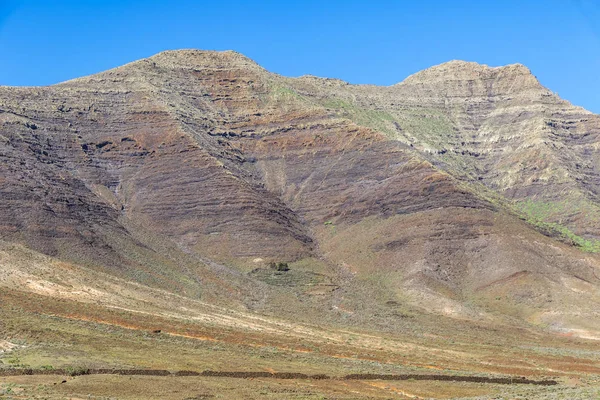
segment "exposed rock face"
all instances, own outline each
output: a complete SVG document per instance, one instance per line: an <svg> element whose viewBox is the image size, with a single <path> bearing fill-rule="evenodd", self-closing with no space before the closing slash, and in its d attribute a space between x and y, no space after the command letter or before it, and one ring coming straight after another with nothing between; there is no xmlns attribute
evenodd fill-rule
<svg viewBox="0 0 600 400"><path fill-rule="evenodd" d="M414 74L399 84L386 88L368 86L334 85L317 80L291 81L302 94L318 99L327 99L332 93L344 103L325 103L348 117L384 131L391 137L411 145L423 156L440 167L467 182L481 184L515 202L516 208L529 214L532 219L541 222L557 223L583 237L598 239L599 223L598 195L599 189L598 136L600 132L600 117L581 108L573 106L542 86L526 67L519 64L493 68L469 62L453 61Z"/></svg>
<svg viewBox="0 0 600 400"><path fill-rule="evenodd" d="M301 307L320 307L324 315L339 306L355 310L356 323L362 323L390 297L405 296L416 306L444 313L478 314L463 302L475 298L483 305L499 291L523 300L533 315L549 308L546 295L560 300L559 314L580 303L566 283L578 278L593 287L579 316L586 319L597 304L598 259L540 234L513 214L525 212L533 223L582 240L598 237L598 153L599 117L565 102L539 84L526 67L519 65L495 68L455 61L420 72L391 87L353 86L337 80L306 77L291 79L271 74L237 52L176 51L163 53L110 71L44 88L0 88L0 239L24 244L46 254L95 267L142 282L191 295L196 290L263 310L302 315ZM307 289L297 281L296 299L277 306L271 301L284 294L244 273L255 266L255 261L296 261L299 267L324 275L339 290Z"/></svg>
<svg viewBox="0 0 600 400"><path fill-rule="evenodd" d="M600 127L599 117L580 108L572 106L542 86L526 67L520 65L492 68L471 63L451 62L414 75L394 87L400 96L408 97L412 94L424 103L445 111L456 128L456 140L449 139L448 146L442 150L463 155L475 176L492 188L511 198L520 199L538 197L545 200L558 200L568 194L576 194L595 203L598 195L598 154L596 146ZM597 235L597 226L586 228L572 225L588 234Z"/></svg>

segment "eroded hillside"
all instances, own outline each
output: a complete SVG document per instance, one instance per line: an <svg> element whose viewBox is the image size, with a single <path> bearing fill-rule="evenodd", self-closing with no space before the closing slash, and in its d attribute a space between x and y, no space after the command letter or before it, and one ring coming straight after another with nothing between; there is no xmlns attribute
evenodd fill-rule
<svg viewBox="0 0 600 400"><path fill-rule="evenodd" d="M1 238L55 258L120 278L235 309L338 326L374 327L390 333L413 329L409 319L416 315L440 315L482 322L539 328L593 338L598 336L599 268L597 250L597 186L599 117L565 102L541 85L525 66L517 65L496 68L454 61L421 72L392 87L355 86L336 80L310 77L286 78L268 72L237 52L169 51L110 71L48 87L0 89L0 202ZM269 262L288 262L291 271L275 271Z"/></svg>

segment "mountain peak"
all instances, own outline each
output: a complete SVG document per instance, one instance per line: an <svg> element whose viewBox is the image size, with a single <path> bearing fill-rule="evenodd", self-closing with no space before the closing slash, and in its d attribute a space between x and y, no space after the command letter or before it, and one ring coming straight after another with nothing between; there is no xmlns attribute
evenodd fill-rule
<svg viewBox="0 0 600 400"><path fill-rule="evenodd" d="M251 59L240 53L232 50L221 51L190 49L183 49L179 50L165 50L147 58L140 59L106 71L96 74L73 79L60 84L71 84L77 82L86 82L90 80L102 79L107 76L117 76L145 74L149 71L159 67L169 70L202 70L206 69L223 70L251 70L259 72L265 72L267 71Z"/></svg>
<svg viewBox="0 0 600 400"><path fill-rule="evenodd" d="M432 79L437 80L441 79L452 80L458 79L465 80L486 78L499 76L512 75L518 76L520 75L529 76L535 78L529 69L524 65L519 63L502 66L493 67L475 62L456 60L452 60L447 62L425 69L407 77L402 83L424 80L424 79L431 80Z"/></svg>
<svg viewBox="0 0 600 400"><path fill-rule="evenodd" d="M491 67L485 64L458 60L452 60L426 69L409 76L403 81L395 86L416 85L433 85L439 88L443 87L460 89L465 82L479 82L484 86L492 86L499 90L498 94L505 94L524 91L540 91L548 92L525 65L517 63L503 66Z"/></svg>
<svg viewBox="0 0 600 400"><path fill-rule="evenodd" d="M158 63L163 66L189 68L210 68L214 67L219 68L247 68L265 70L254 61L248 57L238 52L232 50L220 51L189 49L184 49L180 50L169 50L161 52L145 60Z"/></svg>

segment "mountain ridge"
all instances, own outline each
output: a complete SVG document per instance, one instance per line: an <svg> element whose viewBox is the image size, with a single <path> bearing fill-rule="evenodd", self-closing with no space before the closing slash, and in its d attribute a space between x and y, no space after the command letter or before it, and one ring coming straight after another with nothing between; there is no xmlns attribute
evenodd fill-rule
<svg viewBox="0 0 600 400"><path fill-rule="evenodd" d="M522 66L490 68L457 61L436 66L393 86L352 85L339 80L310 77L290 78L271 73L240 54L188 50L163 53L108 71L46 87L0 89L0 368L83 372L87 371L216 371L224 377L193 377L233 398L264 397L264 392L312 398L321 393L338 398L386 398L409 393L374 381L328 382L297 380L306 376L387 376L391 374L430 374L432 368L447 376L493 376L541 378L550 376L559 384L544 392L445 381L423 389L411 381L410 396L429 397L565 396L579 399L597 391L600 325L600 117L573 106L546 89ZM257 376L256 371L282 372L294 386L269 389L261 378L243 381L243 390L231 394L229 376ZM47 387L61 399L68 392L93 393L86 376ZM145 399L156 379L139 377ZM188 390L192 399L207 394L196 386ZM184 376L168 376L170 382L186 383ZM119 377L101 376L103 386Z"/></svg>
<svg viewBox="0 0 600 400"><path fill-rule="evenodd" d="M530 75L537 80L528 67L520 63L515 63L497 66L492 66L474 61L468 61L457 59L449 60L414 73L409 75L402 80L394 84L388 85L378 85L369 83L359 84L353 84L338 78L328 77L322 77L308 74L295 77L290 77L266 70L262 67L254 60L235 50L202 50L189 48L189 49L165 50L151 56L132 61L122 65L100 72L73 78L64 81L49 85L35 86L20 86L0 85L1 88L40 88L54 86L72 82L94 76L111 72L115 72L125 68L129 68L155 60L175 60L183 58L188 61L202 57L204 61L208 58L217 58L220 56L229 57L229 59L242 61L238 66L252 66L270 74L286 78L294 79L313 78L328 81L337 81L348 85L357 86L392 87L404 83L407 79L415 77L424 72L431 72L439 70L465 70L468 66L473 67L468 70L492 71L496 72L509 71L520 71L522 75ZM170 64L173 65L186 65L190 67L195 64L189 62L186 64ZM197 66L204 66L201 62Z"/></svg>
<svg viewBox="0 0 600 400"><path fill-rule="evenodd" d="M387 87L345 84L325 79L283 77L266 71L238 52L170 51L95 75L47 87L0 90L1 153L5 161L0 177L3 204L0 237L62 260L91 267L139 283L221 301L251 310L289 315L316 312L325 320L340 321L339 309L354 309L353 323L363 327L369 313L387 316L385 302L400 297L408 310L476 319L488 318L490 309L530 325L552 317L554 325L575 331L595 318L589 305L575 318L566 306L581 303L566 283L581 276L594 287L598 255L586 254L554 239L595 252L599 229L595 160L600 124L596 115L583 122L580 111L550 94L524 67L475 68L494 75L494 88L484 80L436 80L449 65L443 64L400 84ZM291 262L290 282L283 282L267 268L270 262ZM506 292L511 304L526 303L520 312L516 304L506 309L492 301L494 291ZM450 66L470 76L473 63L451 62ZM290 290L296 298L279 310L274 301L283 297ZM561 298L558 309L544 299ZM524 245L513 237L527 237L532 242ZM237 293L231 300L223 293Z"/></svg>

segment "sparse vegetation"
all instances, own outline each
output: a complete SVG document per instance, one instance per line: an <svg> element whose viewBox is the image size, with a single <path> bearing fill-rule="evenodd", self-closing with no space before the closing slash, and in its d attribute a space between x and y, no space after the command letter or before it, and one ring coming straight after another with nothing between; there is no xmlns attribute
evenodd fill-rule
<svg viewBox="0 0 600 400"><path fill-rule="evenodd" d="M90 371L89 368L88 368L81 366L68 366L65 370L68 375L73 376L77 376L88 375Z"/></svg>
<svg viewBox="0 0 600 400"><path fill-rule="evenodd" d="M517 208L524 216L527 221L539 229L548 233L570 241L584 251L593 253L600 252L600 241L591 239L587 239L577 235L565 226L555 222L548 222L549 219L558 217L565 214L571 207L564 202L558 203L546 202L530 200L526 200L521 202L517 203Z"/></svg>
<svg viewBox="0 0 600 400"><path fill-rule="evenodd" d="M287 262L271 262L269 265L271 269L273 269L280 272L286 272L290 270L290 268Z"/></svg>
<svg viewBox="0 0 600 400"><path fill-rule="evenodd" d="M325 99L321 104L326 108L336 110L340 116L347 118L359 125L371 128L377 131L384 133L390 137L394 138L398 135L393 123L397 120L390 113L380 110L372 110L358 106L348 101L340 99Z"/></svg>

